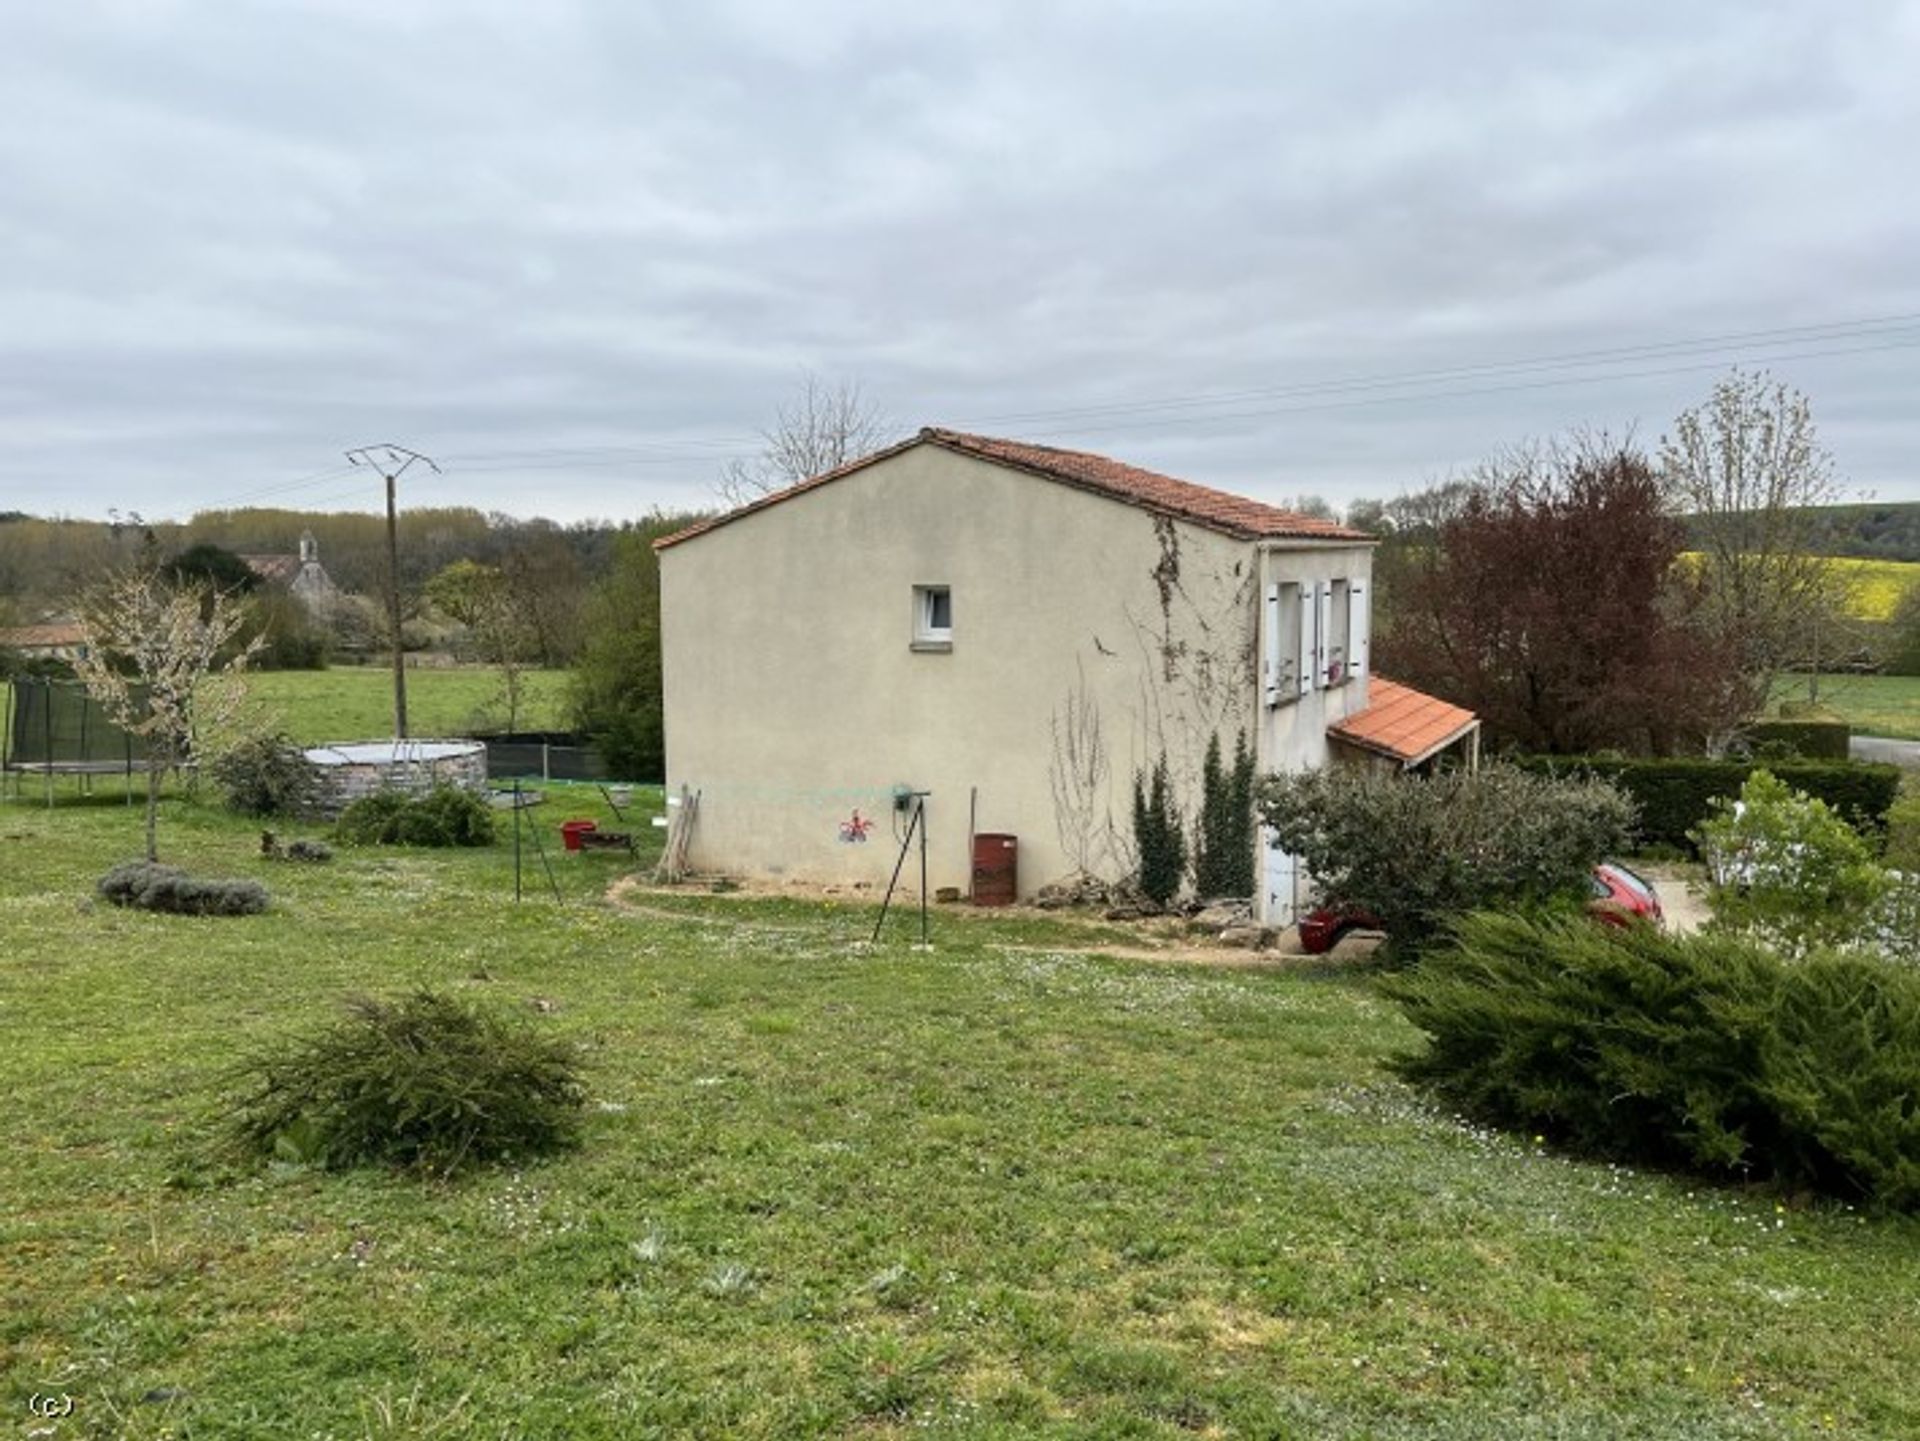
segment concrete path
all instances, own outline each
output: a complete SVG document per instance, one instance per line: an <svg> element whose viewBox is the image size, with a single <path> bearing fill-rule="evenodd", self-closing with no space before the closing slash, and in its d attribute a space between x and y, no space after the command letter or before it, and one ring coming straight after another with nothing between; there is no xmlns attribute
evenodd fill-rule
<svg viewBox="0 0 1920 1441"><path fill-rule="evenodd" d="M1851 755L1856 760L1892 763L1906 768L1920 768L1920 741L1856 735L1852 737L1850 744Z"/></svg>

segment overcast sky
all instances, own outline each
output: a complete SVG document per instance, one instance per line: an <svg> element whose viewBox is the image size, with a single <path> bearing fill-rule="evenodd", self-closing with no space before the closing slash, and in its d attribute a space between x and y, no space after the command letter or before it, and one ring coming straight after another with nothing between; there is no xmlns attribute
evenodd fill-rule
<svg viewBox="0 0 1920 1441"><path fill-rule="evenodd" d="M1920 498L1920 3L1628 3L1018 4L410 0L63 3L9 6L0 62L0 510L174 516L217 505L373 506L377 487L336 473L344 447L388 439L434 453L447 474L406 480L406 498L574 519L708 504L722 459L745 451L806 372L859 382L899 431L937 423L1091 449L1262 498L1393 496L1521 439L1584 424L1657 435L1733 361L1766 366L1810 394L1826 445L1854 489Z"/></svg>

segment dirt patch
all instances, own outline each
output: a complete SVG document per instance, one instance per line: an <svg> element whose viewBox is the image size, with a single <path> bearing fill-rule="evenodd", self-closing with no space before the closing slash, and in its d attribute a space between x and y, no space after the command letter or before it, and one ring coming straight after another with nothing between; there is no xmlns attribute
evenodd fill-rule
<svg viewBox="0 0 1920 1441"><path fill-rule="evenodd" d="M1107 922L1094 914L1017 905L987 908L944 903L932 911L939 922L973 923L1014 920L1123 929L1130 934L1124 939L1099 936L1064 936L1058 944L1018 943L1004 947L1009 951L1040 954L1063 951L1138 961L1195 965L1234 970L1279 970L1363 962L1385 939L1379 933L1351 932L1326 956L1308 956L1300 947L1297 931L1290 927L1279 931L1272 945L1258 951L1223 945L1186 932L1183 918L1161 917L1134 922ZM778 898L836 902L872 910L880 898L868 889L788 883L746 883L713 893L696 881L679 886L658 885L640 876L617 879L607 892L607 903L626 913L701 925L737 925L738 919L724 914L704 914L680 908L648 904L649 898L697 897L723 908L727 901ZM895 906L915 909L919 901L896 896Z"/></svg>

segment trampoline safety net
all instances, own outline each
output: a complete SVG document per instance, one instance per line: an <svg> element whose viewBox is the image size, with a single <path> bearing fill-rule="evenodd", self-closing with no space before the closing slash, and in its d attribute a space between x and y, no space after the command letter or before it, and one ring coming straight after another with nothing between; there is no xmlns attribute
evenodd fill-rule
<svg viewBox="0 0 1920 1441"><path fill-rule="evenodd" d="M97 701L77 682L16 678L8 683L10 692L5 710L4 738L0 745L0 763L8 770L109 773L146 767L147 745L143 737L134 736L114 724Z"/></svg>

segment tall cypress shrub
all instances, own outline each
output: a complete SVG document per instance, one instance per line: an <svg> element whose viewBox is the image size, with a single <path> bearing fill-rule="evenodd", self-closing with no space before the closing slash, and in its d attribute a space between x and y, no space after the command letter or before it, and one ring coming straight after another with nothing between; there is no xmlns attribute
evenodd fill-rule
<svg viewBox="0 0 1920 1441"><path fill-rule="evenodd" d="M1136 774L1134 788L1134 826L1136 846L1140 857L1139 887L1142 893L1157 904L1164 905L1179 891L1186 860L1186 847L1180 819L1174 804L1166 758L1163 752L1149 777Z"/></svg>
<svg viewBox="0 0 1920 1441"><path fill-rule="evenodd" d="M1254 757L1244 730L1237 739L1231 768L1224 764L1219 736L1211 737L1203 768L1201 809L1195 836L1195 884L1201 897L1247 897L1254 892Z"/></svg>

